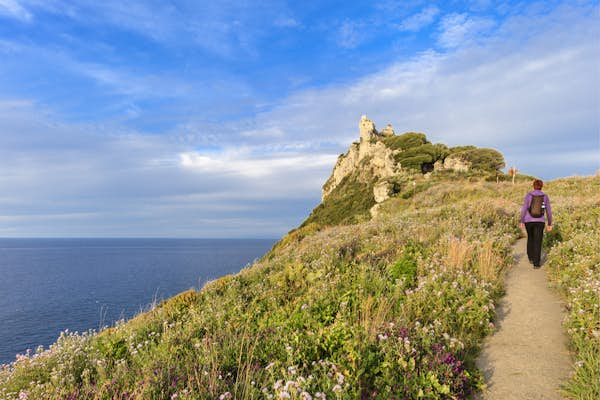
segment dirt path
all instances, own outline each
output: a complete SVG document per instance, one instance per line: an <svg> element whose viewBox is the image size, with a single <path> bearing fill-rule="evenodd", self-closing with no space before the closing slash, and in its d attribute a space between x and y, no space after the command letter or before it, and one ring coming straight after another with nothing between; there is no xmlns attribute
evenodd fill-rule
<svg viewBox="0 0 600 400"><path fill-rule="evenodd" d="M506 293L497 310L497 331L487 339L476 365L483 371L488 389L477 399L496 400L511 400L560 399L559 386L569 375L571 362L567 346L567 339L561 327L562 307L558 297L548 286L544 266L536 270L529 264L526 253L526 239L520 239L515 246L516 264L505 279Z"/></svg>

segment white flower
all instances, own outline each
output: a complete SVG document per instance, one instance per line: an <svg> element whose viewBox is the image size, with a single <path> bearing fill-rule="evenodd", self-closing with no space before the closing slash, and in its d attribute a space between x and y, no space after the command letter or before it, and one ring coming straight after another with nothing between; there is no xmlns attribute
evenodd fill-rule
<svg viewBox="0 0 600 400"><path fill-rule="evenodd" d="M304 391L300 394L302 400L312 400L312 397L308 392Z"/></svg>

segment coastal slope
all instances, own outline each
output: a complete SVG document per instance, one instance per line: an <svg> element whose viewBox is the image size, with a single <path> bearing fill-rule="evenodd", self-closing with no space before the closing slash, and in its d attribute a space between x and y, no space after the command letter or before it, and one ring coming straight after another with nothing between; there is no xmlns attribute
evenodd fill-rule
<svg viewBox="0 0 600 400"><path fill-rule="evenodd" d="M522 235L518 227L519 206L531 183L529 177L518 175L515 184L500 169L504 162L498 151L470 146L455 148L430 143L422 133L394 134L392 126L379 133L365 116L359 123L360 141L339 158L333 173L323 188L323 199L303 224L282 238L262 259L238 273L210 282L201 290L186 291L125 323L96 333L64 333L53 346L22 357L0 369L0 399L253 399L276 398L315 399L468 398L484 388L484 377L475 363L485 337L496 331L496 308L505 291L504 274L514 265L513 244ZM565 179L547 183L547 191L555 201L555 231L547 236L548 262L539 273L547 272L574 311L567 321L577 369L565 393L592 392L597 375L596 309L588 290L598 290L597 256L581 237L600 231L600 177ZM568 298L580 290L586 295ZM564 267L577 259L577 267Z"/></svg>

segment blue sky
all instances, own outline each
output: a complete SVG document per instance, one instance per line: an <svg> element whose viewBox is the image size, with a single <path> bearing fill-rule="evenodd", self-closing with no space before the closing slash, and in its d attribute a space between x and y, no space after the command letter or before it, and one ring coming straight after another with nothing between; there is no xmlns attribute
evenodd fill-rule
<svg viewBox="0 0 600 400"><path fill-rule="evenodd" d="M320 187L329 175L336 159L358 136L357 123L364 112L380 127L392 122L397 132L424 131L432 141L455 145L472 144L500 149L509 164L546 180L575 174L590 175L600 168L600 21L598 1L364 1L325 1L313 2L255 1L108 1L0 0L0 237L35 236L278 237L299 224L320 200Z"/></svg>

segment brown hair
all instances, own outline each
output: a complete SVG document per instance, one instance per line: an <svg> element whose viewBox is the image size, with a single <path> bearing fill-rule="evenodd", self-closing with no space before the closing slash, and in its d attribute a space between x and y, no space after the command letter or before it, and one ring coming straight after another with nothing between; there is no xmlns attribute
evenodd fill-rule
<svg viewBox="0 0 600 400"><path fill-rule="evenodd" d="M535 179L533 183L533 188L536 190L541 190L543 187L543 181L539 179Z"/></svg>

